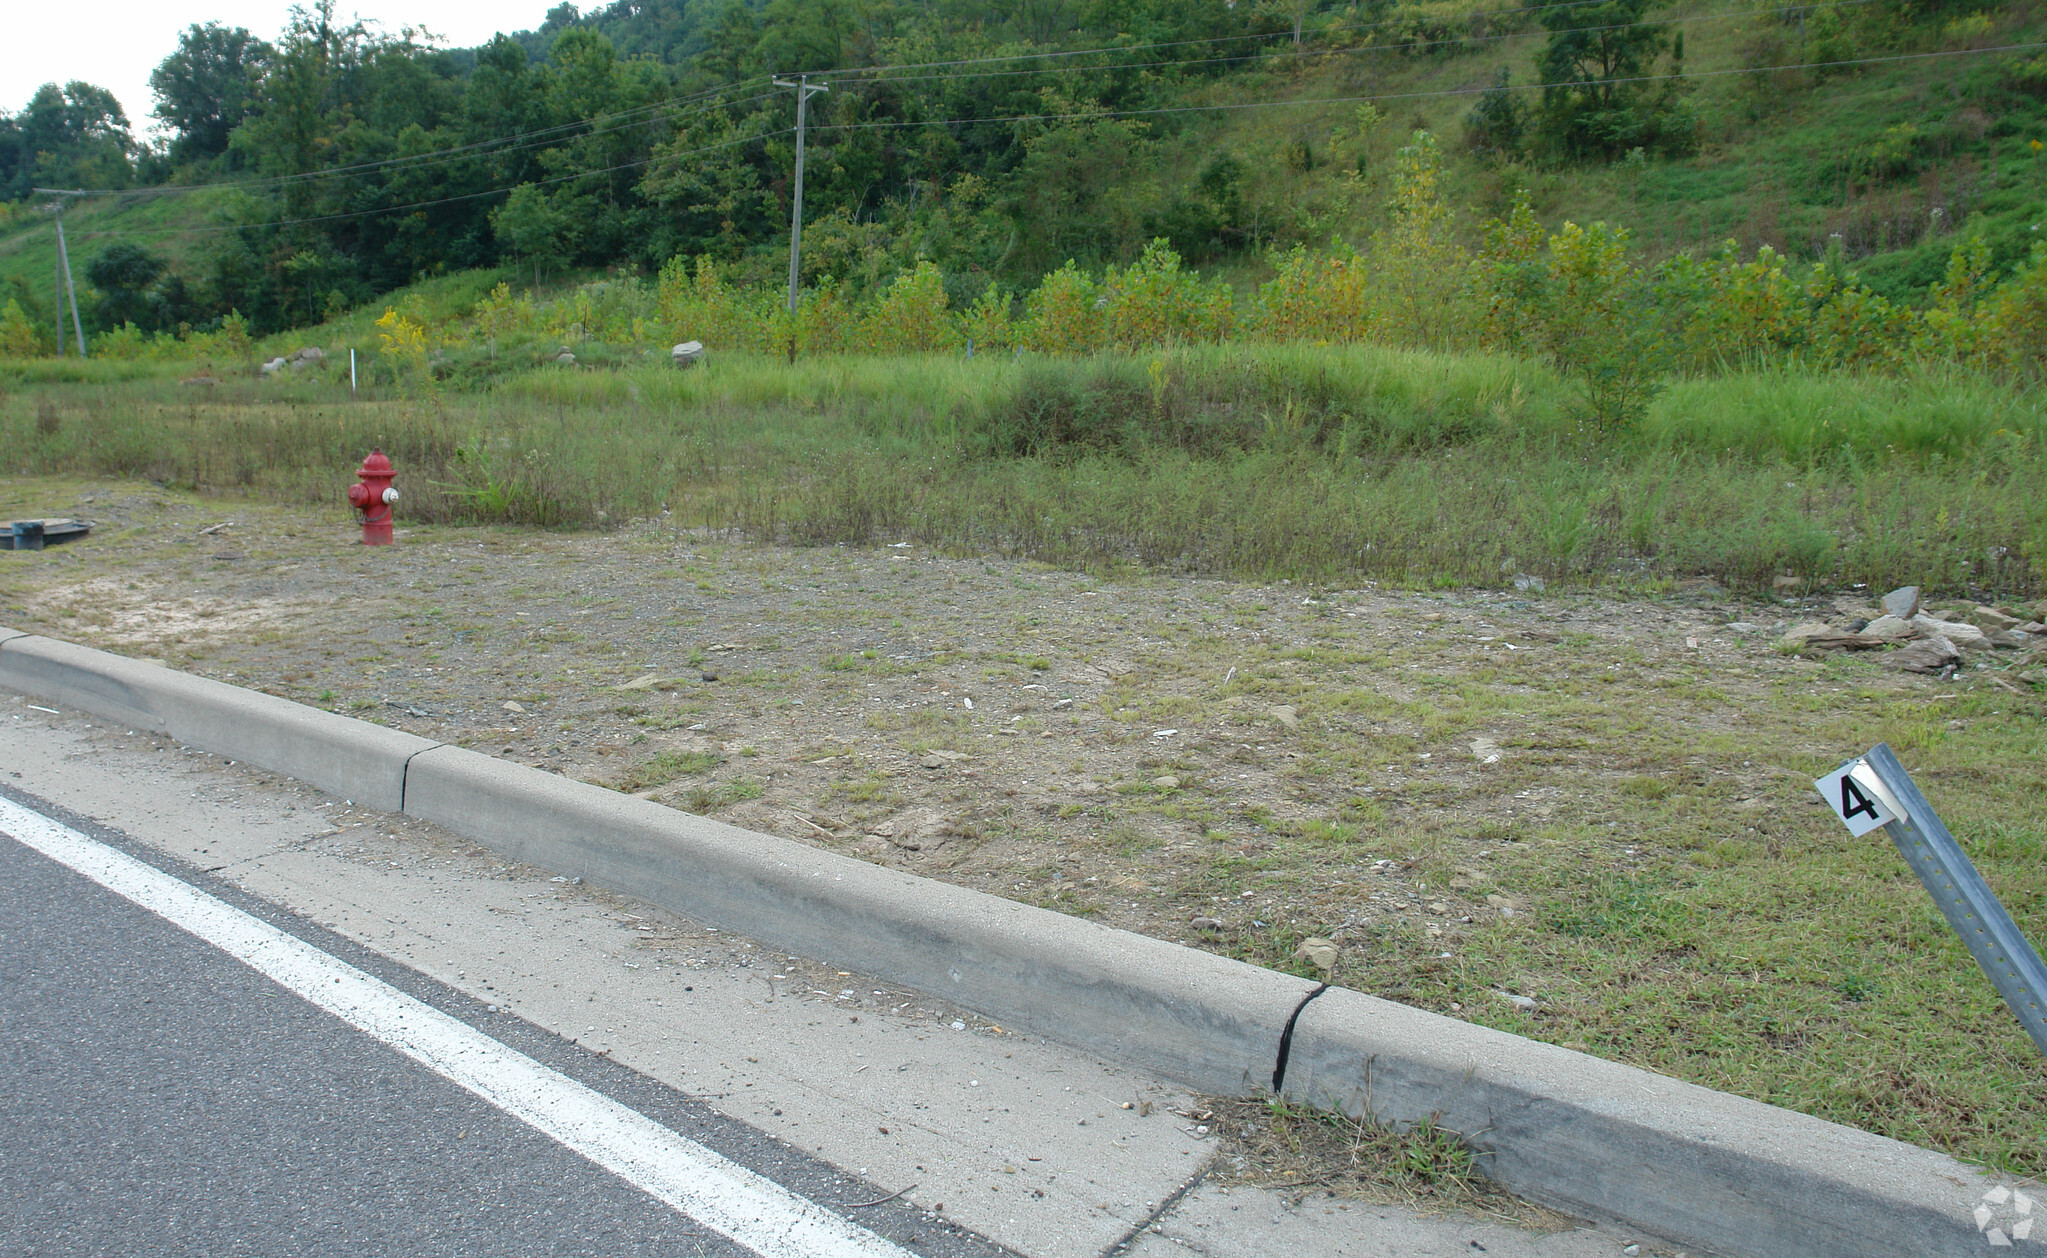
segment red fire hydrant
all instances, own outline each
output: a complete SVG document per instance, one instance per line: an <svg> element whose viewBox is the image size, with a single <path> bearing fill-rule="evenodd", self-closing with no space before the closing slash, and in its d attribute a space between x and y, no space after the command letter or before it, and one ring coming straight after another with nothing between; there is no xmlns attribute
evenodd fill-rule
<svg viewBox="0 0 2047 1258"><path fill-rule="evenodd" d="M399 499L399 493L392 485L395 473L389 458L379 450L373 449L359 468L360 483L349 487L348 496L361 521L363 532L362 543L366 545L388 545L393 543L392 514L391 505Z"/></svg>

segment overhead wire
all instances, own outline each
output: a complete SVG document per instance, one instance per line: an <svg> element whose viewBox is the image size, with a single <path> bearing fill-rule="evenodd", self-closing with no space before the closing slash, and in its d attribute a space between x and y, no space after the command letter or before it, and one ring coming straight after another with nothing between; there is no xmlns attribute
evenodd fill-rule
<svg viewBox="0 0 2047 1258"><path fill-rule="evenodd" d="M1214 104L1117 109L1109 108L1058 113L1021 114L1008 116L918 120L889 120L811 124L814 131L873 129L1093 119L1113 119L1160 115L1467 96L1499 90L1497 85L1461 88L1391 93L1366 93L1334 97L1314 97ZM1507 84L1510 91L1531 91L1557 87L1582 88L1701 79L1800 70L1826 69L2047 48L2047 40L1998 46L1935 51L1875 57L1665 74L1575 80L1561 84Z"/></svg>
<svg viewBox="0 0 2047 1258"><path fill-rule="evenodd" d="M767 77L753 76L683 98L672 98L607 115L416 154L295 174L209 184L169 185L123 190L66 190L66 195L127 196L230 190L246 192L280 188L304 182L354 175L377 170L417 170L456 161L490 157L540 146L560 140L607 134L630 127L671 120L679 115L672 113L649 118L633 118L640 114L660 114L682 102L689 106L689 116L707 110L747 104L779 95L774 92L760 93L735 102L703 99ZM508 144L516 140L530 141L522 144ZM610 125L595 126L601 121Z"/></svg>
<svg viewBox="0 0 2047 1258"><path fill-rule="evenodd" d="M813 77L885 73L892 70L942 68L1035 59L1049 59L1256 40L1267 40L1291 37L1293 32L1282 29L1268 32L1247 32L1233 35L1078 49L1051 50L939 61L807 71ZM1611 3L1615 0L1554 0L1545 4L1521 5L1454 15L1460 21L1497 17L1511 17ZM1302 32L1304 38L1339 32L1372 30L1407 25L1411 19L1391 18L1368 22L1330 24ZM1792 6L1800 8L1835 7L1830 3Z"/></svg>
<svg viewBox="0 0 2047 1258"><path fill-rule="evenodd" d="M628 110L421 153L294 174L212 184L168 185L126 190L66 190L66 195L167 195L231 189L249 194L376 171L403 173L469 159L490 157L540 147L556 139L610 134L627 127L673 120L677 106L694 106L690 113L747 105L776 96L772 91L733 101L711 99L767 78L757 74ZM1080 56L1274 37L1290 33L1283 31L1193 40L1003 55L994 57L854 68L831 74L879 73L894 70L998 63L1024 59ZM924 81L1222 64L1270 56L1269 50L1228 57L1173 59L1137 63L938 75L898 76L874 82ZM1334 49L1297 49L1287 55L1306 57L1401 51L1453 41L1419 40L1401 44ZM1612 0L1561 0L1548 4L1459 15L1463 19L1518 15L1608 3ZM1404 25L1404 18L1371 22L1317 27L1313 34ZM1460 37L1455 43L1477 43L1538 36L1547 32L1508 32L1495 35ZM1730 11L1673 19L1676 23L1744 16L1746 11ZM1588 32L1623 29L1636 23L1580 28ZM1760 13L1790 12L1813 6L1793 4ZM1835 0L1834 7L1872 3L1876 0ZM1055 119L1097 115L1089 113L1029 116ZM907 120L897 125L939 125ZM1020 121L1022 117L989 121ZM1139 112L1178 112L1162 109Z"/></svg>
<svg viewBox="0 0 2047 1258"><path fill-rule="evenodd" d="M1414 40L1405 43L1277 52L1267 50L1225 57L1174 59L1145 62L976 72L964 74L909 75L867 80L870 84L960 80L1054 74L1121 71L1156 68L1213 65L1277 57L1315 58L1398 52L1449 45L1486 44L1509 40L1548 37L1552 31L1538 30ZM1653 25L1667 26L1795 12L1813 8L1811 4L1787 4L1769 9L1731 9L1664 20ZM1572 34L1594 34L1652 24L1638 22L1572 28ZM1832 0L1829 7L1844 8L1882 2L1878 0ZM1607 3L1611 0L1592 0L1597 3Z"/></svg>
<svg viewBox="0 0 2047 1258"><path fill-rule="evenodd" d="M924 120L873 120L851 123L813 123L812 131L849 131L1120 118L1468 96L1500 89L1494 86L1417 91L1130 109L1109 109ZM667 152L607 167L579 170L517 185L397 205L256 223L156 229L110 229L76 231L79 236L148 236L240 231L346 220L433 207L507 194L519 186L545 186L644 166L793 134L794 127L783 127L677 152ZM1653 75L1624 76L1574 81L1565 85L1574 88L1616 86L1818 69L1832 69L2047 48L2047 40L2004 45L1858 58ZM1559 85L1507 84L1507 91L1530 91ZM238 188L240 184L206 186Z"/></svg>
<svg viewBox="0 0 2047 1258"><path fill-rule="evenodd" d="M642 159L601 168L585 169L515 185L391 206L380 206L361 210L252 223L235 223L179 228L73 230L74 236L156 236L228 232L294 226L359 218L382 214L404 212L507 194L520 187L543 186L643 167L658 161L687 157L794 133L793 126L760 133L737 137L689 150L656 154Z"/></svg>

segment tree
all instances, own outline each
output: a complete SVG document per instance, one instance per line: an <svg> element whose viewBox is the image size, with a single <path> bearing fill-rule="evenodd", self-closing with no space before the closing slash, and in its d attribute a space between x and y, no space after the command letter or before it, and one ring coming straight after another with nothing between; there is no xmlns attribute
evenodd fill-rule
<svg viewBox="0 0 2047 1258"><path fill-rule="evenodd" d="M42 85L16 120L19 136L18 194L32 184L110 188L126 187L132 180L135 143L122 107L109 91L75 79L61 87L53 83Z"/></svg>
<svg viewBox="0 0 2047 1258"><path fill-rule="evenodd" d="M129 322L148 328L157 326L156 311L150 290L168 269L163 259L134 244L122 242L111 245L86 266L86 280L99 293L95 320L102 329L115 328Z"/></svg>
<svg viewBox="0 0 2047 1258"><path fill-rule="evenodd" d="M572 256L576 235L576 216L559 205L535 184L525 184L513 190L506 203L490 216L500 246L517 256L530 259L533 263L536 287L540 284L542 265L562 265Z"/></svg>
<svg viewBox="0 0 2047 1258"><path fill-rule="evenodd" d="M1548 144L1564 156L1613 158L1635 147L1658 148L1663 116L1676 101L1676 92L1646 82L1664 51L1672 46L1666 26L1641 20L1654 0L1608 0L1604 3L1552 6L1539 19L1552 34L1538 61L1543 87L1539 125ZM1682 44L1676 46L1676 73L1682 75Z"/></svg>
<svg viewBox="0 0 2047 1258"><path fill-rule="evenodd" d="M1526 123L1526 107L1513 91L1511 85L1511 70L1501 66L1493 85L1486 90L1464 120L1466 145L1473 153L1490 158L1510 158L1520 150Z"/></svg>
<svg viewBox="0 0 2047 1258"><path fill-rule="evenodd" d="M191 26L180 36L179 47L151 73L150 84L158 102L153 115L179 132L171 148L174 159L206 159L227 153L231 133L253 109L257 88L274 53L270 45L241 27L229 28L210 22Z"/></svg>

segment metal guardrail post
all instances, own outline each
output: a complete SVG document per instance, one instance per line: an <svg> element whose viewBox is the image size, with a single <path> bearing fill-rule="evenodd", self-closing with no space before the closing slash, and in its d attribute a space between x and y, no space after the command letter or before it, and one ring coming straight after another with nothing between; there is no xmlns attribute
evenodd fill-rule
<svg viewBox="0 0 2047 1258"><path fill-rule="evenodd" d="M1827 804L1855 835L1882 826L2039 1049L2047 1055L2047 968L1888 746L1883 744L1814 783Z"/></svg>

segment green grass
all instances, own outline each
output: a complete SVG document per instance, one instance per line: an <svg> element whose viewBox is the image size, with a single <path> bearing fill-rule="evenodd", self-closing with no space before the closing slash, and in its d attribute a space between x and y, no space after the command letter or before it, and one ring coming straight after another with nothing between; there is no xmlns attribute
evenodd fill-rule
<svg viewBox="0 0 2047 1258"><path fill-rule="evenodd" d="M660 753L622 773L612 784L616 789L626 792L643 791L665 785L680 778L708 772L722 763L722 758L709 752L687 751L669 751Z"/></svg>
<svg viewBox="0 0 2047 1258"><path fill-rule="evenodd" d="M137 364L36 364L0 378L0 447L10 471L120 476L339 507L349 471L372 445L395 458L410 520L603 528L666 510L690 525L803 544L917 542L963 553L1002 553L1063 564L1319 580L1495 585L1524 572L1566 582L1644 584L1703 573L1751 589L1785 572L1815 581L2025 593L2040 591L2047 536L2042 398L1953 371L1897 379L1775 371L1682 381L1657 402L1638 433L1601 439L1582 428L1576 396L1546 368L1510 357L1355 347L1245 346L1078 359L830 358L796 364L728 355L698 370L520 371L484 393L407 401L378 386L355 400L331 374L268 382L235 376L204 390Z"/></svg>

